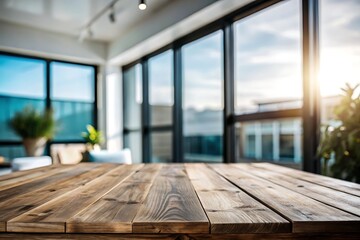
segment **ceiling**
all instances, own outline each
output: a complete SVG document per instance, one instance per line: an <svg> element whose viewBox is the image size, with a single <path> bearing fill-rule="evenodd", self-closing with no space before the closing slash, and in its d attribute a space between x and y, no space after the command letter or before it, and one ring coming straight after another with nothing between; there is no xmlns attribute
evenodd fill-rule
<svg viewBox="0 0 360 240"><path fill-rule="evenodd" d="M2 0L0 3L0 21L4 21L43 30L71 35L75 36L79 36L81 29L99 12L109 4L113 0ZM150 16L154 14L170 2L179 1L181 0L147 0L147 9L144 11L138 10L138 0L120 0L115 4L116 23L111 23L109 19L110 10L108 11L93 24L91 28L93 35L92 39L107 42L111 41L121 34L126 32L138 23L144 21Z"/></svg>

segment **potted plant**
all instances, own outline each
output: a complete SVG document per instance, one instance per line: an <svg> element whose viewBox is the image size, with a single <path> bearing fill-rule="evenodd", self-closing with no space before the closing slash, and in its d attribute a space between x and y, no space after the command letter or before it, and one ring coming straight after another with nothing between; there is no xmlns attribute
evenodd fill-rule
<svg viewBox="0 0 360 240"><path fill-rule="evenodd" d="M53 112L50 108L46 110L42 113L36 110L32 107L28 106L21 111L16 113L10 121L10 126L15 132L18 135L22 138L23 143L27 156L39 156L43 154L46 142L54 136L55 132L55 121L53 116Z"/></svg>
<svg viewBox="0 0 360 240"><path fill-rule="evenodd" d="M100 150L100 145L103 141L103 136L102 132L96 129L91 125L87 125L87 131L82 133L82 137L83 137L87 144L87 147L89 151L92 150Z"/></svg>
<svg viewBox="0 0 360 240"><path fill-rule="evenodd" d="M346 84L346 88L342 89L343 93L340 103L334 107L334 115L339 124L336 126L327 125L322 136L321 142L318 149L318 154L324 161L323 170L325 174L330 175L334 177L356 182L360 184L360 95L356 94L358 86L352 87L348 84ZM332 162L331 166L327 166ZM327 172L328 168L331 172Z"/></svg>

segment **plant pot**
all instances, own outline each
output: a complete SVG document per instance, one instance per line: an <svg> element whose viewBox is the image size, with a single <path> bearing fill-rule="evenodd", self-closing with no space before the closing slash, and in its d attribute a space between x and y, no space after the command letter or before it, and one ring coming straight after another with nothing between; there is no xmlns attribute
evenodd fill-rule
<svg viewBox="0 0 360 240"><path fill-rule="evenodd" d="M92 144L94 145L87 143L86 146L86 150L89 151L100 151L101 149L100 145L98 144Z"/></svg>
<svg viewBox="0 0 360 240"><path fill-rule="evenodd" d="M45 145L47 141L47 138L43 137L41 138L29 138L23 139L23 143L26 153L27 156L32 157L40 156L44 153Z"/></svg>

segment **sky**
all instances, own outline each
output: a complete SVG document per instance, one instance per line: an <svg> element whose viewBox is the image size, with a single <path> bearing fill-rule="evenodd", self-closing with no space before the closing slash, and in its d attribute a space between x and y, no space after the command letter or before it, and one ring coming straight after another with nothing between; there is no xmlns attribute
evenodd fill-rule
<svg viewBox="0 0 360 240"><path fill-rule="evenodd" d="M45 99L46 95L46 86L45 73L46 66L45 61L41 60L26 58L22 58L10 56L0 55L0 95L17 96ZM91 67L57 62L53 62L50 64L51 74L51 97L55 100L66 100L92 102L94 101L94 69Z"/></svg>

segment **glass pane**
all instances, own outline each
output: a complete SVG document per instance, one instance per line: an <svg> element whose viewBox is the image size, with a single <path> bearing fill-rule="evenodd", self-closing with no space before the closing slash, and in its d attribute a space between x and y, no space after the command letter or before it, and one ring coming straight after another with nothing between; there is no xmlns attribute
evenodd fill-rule
<svg viewBox="0 0 360 240"><path fill-rule="evenodd" d="M342 93L341 89L348 83L352 86L360 83L360 1L356 0L339 1L335 0L321 0L320 11L320 70L319 74L320 86L320 90L322 98L322 121L325 123L330 123L334 121L333 111L333 107L340 102L338 95Z"/></svg>
<svg viewBox="0 0 360 240"><path fill-rule="evenodd" d="M170 50L159 55L149 59L149 99L151 115L151 125L172 125L172 117L173 95L173 52Z"/></svg>
<svg viewBox="0 0 360 240"><path fill-rule="evenodd" d="M135 131L137 132L131 132L125 135L124 144L125 148L129 148L131 150L132 160L133 163L141 163L142 161L142 139L141 132Z"/></svg>
<svg viewBox="0 0 360 240"><path fill-rule="evenodd" d="M33 105L31 106L42 111L45 107L45 97L46 93L45 82L45 72L46 66L45 61L28 58L16 57L4 55L0 55L0 140L21 140L9 127L8 123L15 113L23 110L25 106Z"/></svg>
<svg viewBox="0 0 360 240"><path fill-rule="evenodd" d="M184 46L182 50L183 54L183 107L184 155L185 161L189 161L222 162L222 144L223 126L222 111L223 109L222 96L223 89L222 84L223 80L222 43L222 38L223 34L220 30L212 34Z"/></svg>
<svg viewBox="0 0 360 240"><path fill-rule="evenodd" d="M81 132L86 131L86 124L94 124L94 107L95 93L94 89L95 85L95 72L93 67L80 65L56 62L52 62L50 66L51 72L51 92L52 106L55 112L55 116L59 126L54 140L78 140L82 139Z"/></svg>
<svg viewBox="0 0 360 240"><path fill-rule="evenodd" d="M152 162L172 162L172 133L170 132L153 132L151 135L151 142Z"/></svg>
<svg viewBox="0 0 360 240"><path fill-rule="evenodd" d="M238 123L236 125L236 146L237 160L238 162L256 160L263 160L286 163L297 164L300 168L302 157L302 129L301 118L289 118L287 119L281 119L257 121L253 121Z"/></svg>
<svg viewBox="0 0 360 240"><path fill-rule="evenodd" d="M141 114L142 92L142 81L141 66L142 65L138 64L133 67L125 71L123 76L124 98L124 128L131 129L139 129L141 126Z"/></svg>
<svg viewBox="0 0 360 240"><path fill-rule="evenodd" d="M79 101L82 102L94 102L95 98L94 93L95 82L94 84L95 76L95 72L94 67L65 63L57 62L53 62L50 64L51 72L51 99L54 100Z"/></svg>
<svg viewBox="0 0 360 240"><path fill-rule="evenodd" d="M240 20L234 24L235 34L235 86L236 84L235 110L237 114L271 111L293 108L298 108L302 106L302 81L301 64L302 60L301 53L301 43L300 4L298 0L290 0L278 4L272 7L267 8L260 12Z"/></svg>

